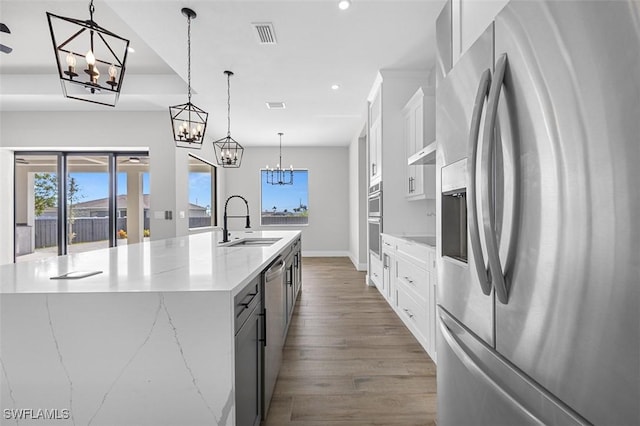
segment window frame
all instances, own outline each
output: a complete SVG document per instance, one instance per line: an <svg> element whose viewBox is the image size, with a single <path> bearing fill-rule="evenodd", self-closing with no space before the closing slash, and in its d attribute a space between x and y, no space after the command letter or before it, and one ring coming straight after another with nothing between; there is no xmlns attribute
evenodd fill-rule
<svg viewBox="0 0 640 426"><path fill-rule="evenodd" d="M307 216L307 222L302 224L264 224L262 215L263 211L263 195L262 174L264 171L268 171L269 169L263 167L259 169L259 177L260 197L259 201L260 205L259 207L260 225L262 227L305 227L309 226L309 216ZM307 194L307 209L309 209L310 201L309 178L309 168L293 168L294 173L298 171L302 171L307 173L307 186L306 190Z"/></svg>
<svg viewBox="0 0 640 426"><path fill-rule="evenodd" d="M201 162L211 167L211 187L212 191L211 198L211 216L210 226L192 227L188 226L189 233L196 233L212 229L218 226L218 169L217 165L199 156L192 153L188 153L188 162L192 158ZM187 180L188 184L187 203L187 221L190 218L189 209L191 203L189 202L190 194L190 188L189 179L191 171L190 168L190 163L188 163L188 167Z"/></svg>

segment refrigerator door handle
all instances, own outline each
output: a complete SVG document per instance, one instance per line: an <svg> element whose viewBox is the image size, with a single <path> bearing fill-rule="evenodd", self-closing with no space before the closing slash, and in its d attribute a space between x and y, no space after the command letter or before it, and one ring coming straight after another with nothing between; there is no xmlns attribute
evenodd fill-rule
<svg viewBox="0 0 640 426"><path fill-rule="evenodd" d="M495 218L492 210L493 198L493 189L492 157L494 138L494 132L496 123L498 103L507 64L507 54L502 54L496 62L494 76L491 86L489 96L483 136L483 145L481 162L484 166L485 175L482 180L482 205L484 234L491 278L498 300L507 305L509 296L504 274L501 266L495 229Z"/></svg>
<svg viewBox="0 0 640 426"><path fill-rule="evenodd" d="M468 222L469 226L470 240L474 261L476 271L483 294L488 295L491 293L491 284L481 246L477 209L476 192L476 165L478 145L482 112L491 82L491 74L489 69L486 69L481 76L475 100L470 129L468 144L467 179L467 207L470 217Z"/></svg>
<svg viewBox="0 0 640 426"><path fill-rule="evenodd" d="M441 334L449 347L459 360L471 374L485 383L497 394L498 394L525 415L529 417L532 423L543 425L546 424L527 409L510 394L477 364L471 356L467 352L464 347L460 344L455 336L455 332L451 330L447 324L448 322L453 328L458 328L458 325L448 320L440 314L438 322ZM460 333L466 333L468 332L460 327Z"/></svg>

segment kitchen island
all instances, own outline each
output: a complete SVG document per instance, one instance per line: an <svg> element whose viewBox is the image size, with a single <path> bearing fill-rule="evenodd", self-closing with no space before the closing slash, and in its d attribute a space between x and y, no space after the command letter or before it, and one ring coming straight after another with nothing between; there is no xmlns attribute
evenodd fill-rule
<svg viewBox="0 0 640 426"><path fill-rule="evenodd" d="M301 236L299 231L265 231L235 234L231 238L271 238L279 240L269 246L220 246L221 233L213 232L58 257L44 260L0 266L0 424L49 424L52 420L61 425L234 425L234 299ZM67 272L101 272L81 279L50 279Z"/></svg>

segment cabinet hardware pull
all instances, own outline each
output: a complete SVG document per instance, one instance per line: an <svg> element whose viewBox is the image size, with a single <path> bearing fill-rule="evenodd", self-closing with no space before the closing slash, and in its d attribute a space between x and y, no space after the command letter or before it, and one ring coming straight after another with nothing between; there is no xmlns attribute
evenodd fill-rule
<svg viewBox="0 0 640 426"><path fill-rule="evenodd" d="M411 318L415 317L414 316L414 315L409 309L405 308L403 308L404 312Z"/></svg>
<svg viewBox="0 0 640 426"><path fill-rule="evenodd" d="M412 284L415 282L408 277L409 276L404 276L404 279L408 281L411 285Z"/></svg>

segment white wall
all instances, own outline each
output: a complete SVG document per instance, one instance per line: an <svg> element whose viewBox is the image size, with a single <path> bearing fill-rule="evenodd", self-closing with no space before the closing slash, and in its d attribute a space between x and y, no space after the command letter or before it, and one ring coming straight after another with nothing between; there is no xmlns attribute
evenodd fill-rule
<svg viewBox="0 0 640 426"><path fill-rule="evenodd" d="M14 169L14 159L10 152L0 149L0 201L0 239L0 264L9 263L13 262L14 246L14 212L12 199L13 195ZM0 127L4 128L4 123L0 117Z"/></svg>
<svg viewBox="0 0 640 426"><path fill-rule="evenodd" d="M0 193L2 203L0 207L0 238L4 241L0 254L0 264L13 261L13 245L7 249L6 241L13 241L13 150L137 150L148 149L150 158L150 199L152 239L161 239L188 234L188 152L194 152L200 157L216 162L211 143L205 143L201 150L177 149L172 139L168 112L132 112L104 111L97 112L0 112L0 162L2 183ZM173 220L154 219L154 212L162 212L167 210L172 211ZM224 182L224 173L220 173L220 184ZM180 218L180 211L185 212L185 218Z"/></svg>
<svg viewBox="0 0 640 426"><path fill-rule="evenodd" d="M366 270L367 266L367 185L366 129L362 131L366 134L354 138L349 146L349 255L356 269L361 270Z"/></svg>
<svg viewBox="0 0 640 426"><path fill-rule="evenodd" d="M349 252L349 154L348 147L326 147L318 148L288 147L284 144L283 149L283 161L285 165L293 164L295 168L309 169L309 222L307 226L294 227L260 226L260 170L268 164L273 165L278 162L278 147L246 147L241 167L237 169L226 169L225 195L222 199L220 209L224 210L224 200L231 195L242 195L249 201L252 229L300 229L302 232L303 256L347 256ZM237 200L229 205L229 214L244 214L242 203ZM229 230L241 230L244 226L243 221L231 219L229 223Z"/></svg>

